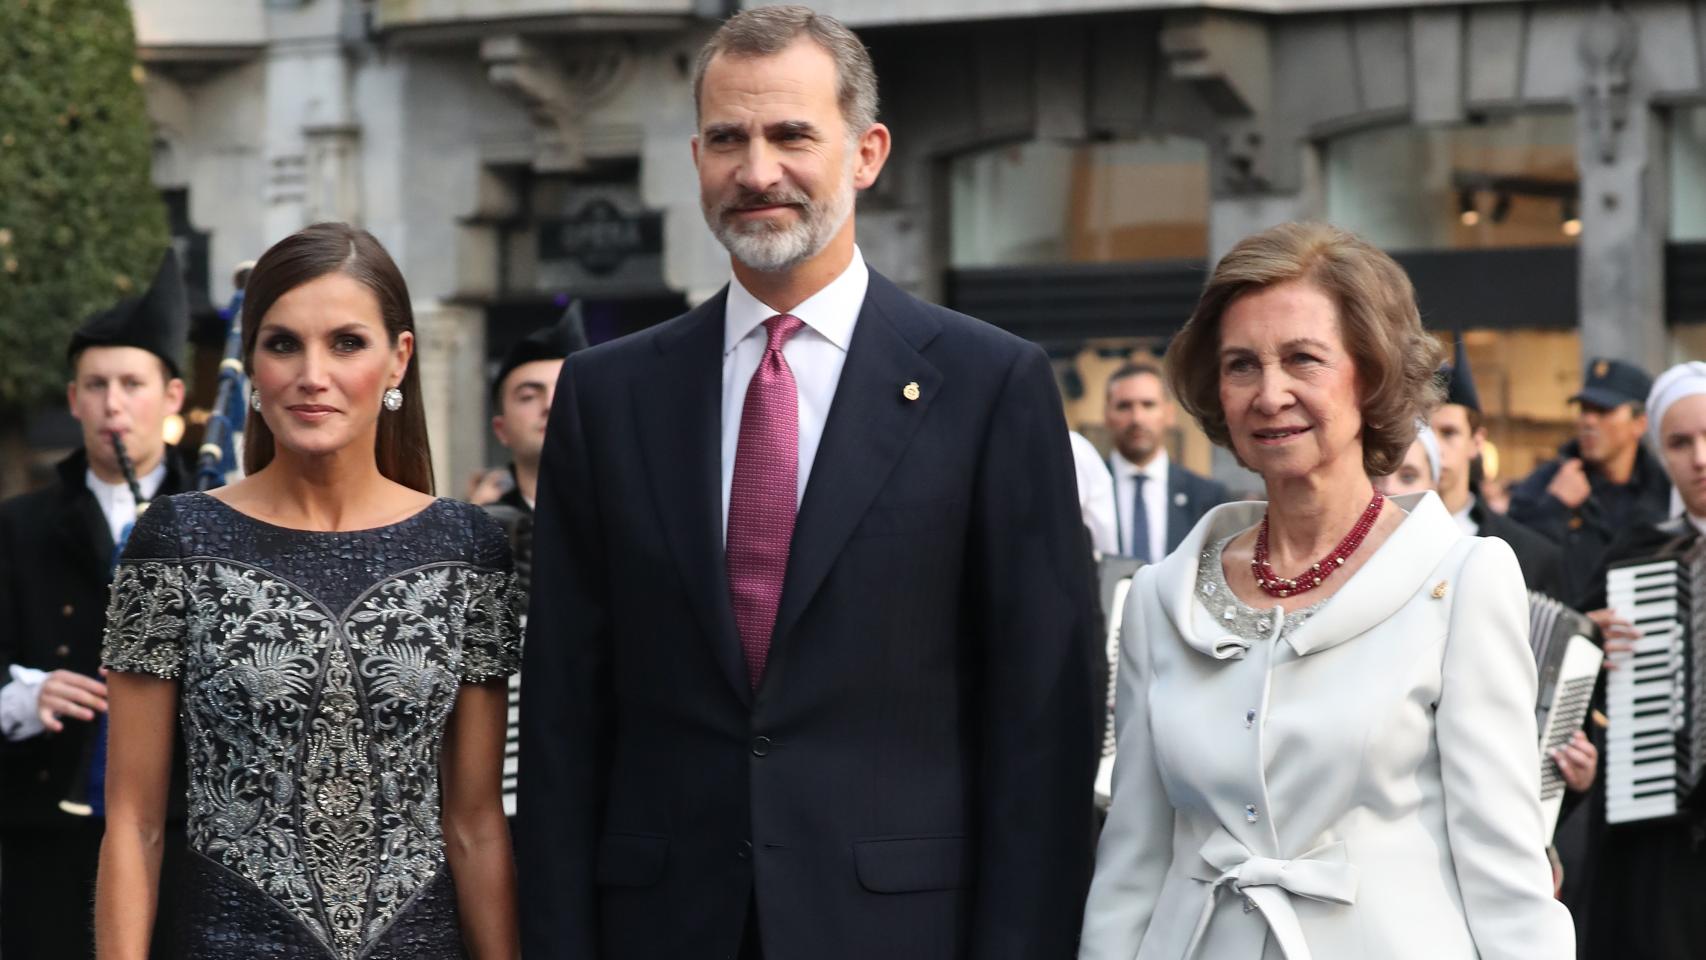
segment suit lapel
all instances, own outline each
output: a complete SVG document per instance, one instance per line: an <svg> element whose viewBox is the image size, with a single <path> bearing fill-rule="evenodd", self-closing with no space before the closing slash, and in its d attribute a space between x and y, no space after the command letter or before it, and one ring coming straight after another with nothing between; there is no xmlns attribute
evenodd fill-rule
<svg viewBox="0 0 1706 960"><path fill-rule="evenodd" d="M719 664L738 696L749 705L752 699L729 598L722 535L721 472L721 401L725 290L685 315L672 329L660 332L655 341L660 354L656 377L635 378L631 395L642 430L639 437L658 514L675 554L691 602Z"/></svg>
<svg viewBox="0 0 1706 960"><path fill-rule="evenodd" d="M1167 548L1169 552L1177 548L1193 525L1191 517L1190 491L1183 468L1170 461L1168 467L1167 486Z"/></svg>
<svg viewBox="0 0 1706 960"><path fill-rule="evenodd" d="M934 337L940 326L896 287L873 271L795 526L772 645L784 643L927 414L942 384L942 373L918 352ZM919 384L918 400L908 400L902 393L909 383ZM772 674L778 661L773 651L770 661Z"/></svg>

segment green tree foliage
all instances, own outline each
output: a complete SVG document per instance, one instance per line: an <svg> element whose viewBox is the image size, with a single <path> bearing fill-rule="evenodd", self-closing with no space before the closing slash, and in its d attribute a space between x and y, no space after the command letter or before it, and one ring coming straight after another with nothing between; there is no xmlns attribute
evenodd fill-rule
<svg viewBox="0 0 1706 960"><path fill-rule="evenodd" d="M72 331L87 316L146 286L169 239L164 205L151 182L152 135L146 113L130 9L126 0L0 0L0 410L14 410L61 395L68 376L63 356Z"/></svg>

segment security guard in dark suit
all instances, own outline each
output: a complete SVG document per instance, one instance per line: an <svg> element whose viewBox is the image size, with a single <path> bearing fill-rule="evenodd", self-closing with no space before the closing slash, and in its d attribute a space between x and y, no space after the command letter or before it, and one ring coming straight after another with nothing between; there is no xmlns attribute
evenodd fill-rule
<svg viewBox="0 0 1706 960"><path fill-rule="evenodd" d="M164 422L180 408L185 390L178 367L188 322L187 302L176 258L168 253L150 290L90 318L76 331L68 351L72 379L67 391L71 412L81 422L84 445L63 461L51 486L0 503L0 955L9 960L68 960L92 956L92 892L104 821L99 815L98 762L93 740L106 699L99 664L115 544L137 512L137 491L144 500L188 489L190 477L164 438ZM183 786L179 785L175 824L166 839L161 915L169 915L170 877L182 845ZM136 486L127 482L112 439L117 434L132 463ZM156 937L155 957L169 957L162 934Z"/></svg>

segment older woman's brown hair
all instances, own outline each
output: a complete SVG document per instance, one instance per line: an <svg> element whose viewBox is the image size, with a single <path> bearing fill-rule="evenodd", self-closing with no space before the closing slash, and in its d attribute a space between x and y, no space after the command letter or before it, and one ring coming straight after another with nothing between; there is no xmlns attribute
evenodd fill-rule
<svg viewBox="0 0 1706 960"><path fill-rule="evenodd" d="M1406 274L1389 256L1348 231L1322 223L1286 223L1243 239L1218 262L1189 321L1167 350L1167 381L1179 404L1194 417L1211 441L1234 451L1219 398L1221 319L1233 302L1246 294L1296 280L1310 284L1334 301L1345 346L1354 361L1361 390L1363 459L1366 472L1374 476L1389 474L1400 465L1416 434L1416 424L1437 406L1442 396L1434 375L1443 358L1444 348L1423 329L1411 284Z"/></svg>

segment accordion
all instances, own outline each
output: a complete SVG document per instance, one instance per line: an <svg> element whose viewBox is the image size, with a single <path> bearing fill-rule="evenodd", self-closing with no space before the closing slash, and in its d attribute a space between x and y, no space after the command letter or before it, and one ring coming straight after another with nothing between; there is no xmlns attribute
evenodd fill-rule
<svg viewBox="0 0 1706 960"><path fill-rule="evenodd" d="M1706 696L1706 645L1700 641L1706 602L1706 538L1701 538L1680 554L1614 564L1606 575L1609 608L1639 629L1642 637L1607 676L1606 822L1613 824L1671 818L1682 812L1706 768L1706 714L1701 697Z"/></svg>
<svg viewBox="0 0 1706 960"><path fill-rule="evenodd" d="M509 537L517 586L525 593L530 591L533 532L533 518L531 514L506 505L494 504L486 507L488 513L502 525ZM519 757L520 675L518 671L508 678L506 730L501 786L503 807L506 817L516 816ZM521 618L521 628L525 635L525 611Z"/></svg>
<svg viewBox="0 0 1706 960"><path fill-rule="evenodd" d="M1555 829L1567 785L1551 753L1567 744L1586 719L1604 653L1590 639L1594 629L1592 621L1575 610L1541 593L1530 592L1530 641L1536 661L1538 680L1536 715L1540 746L1541 798L1547 836Z"/></svg>

